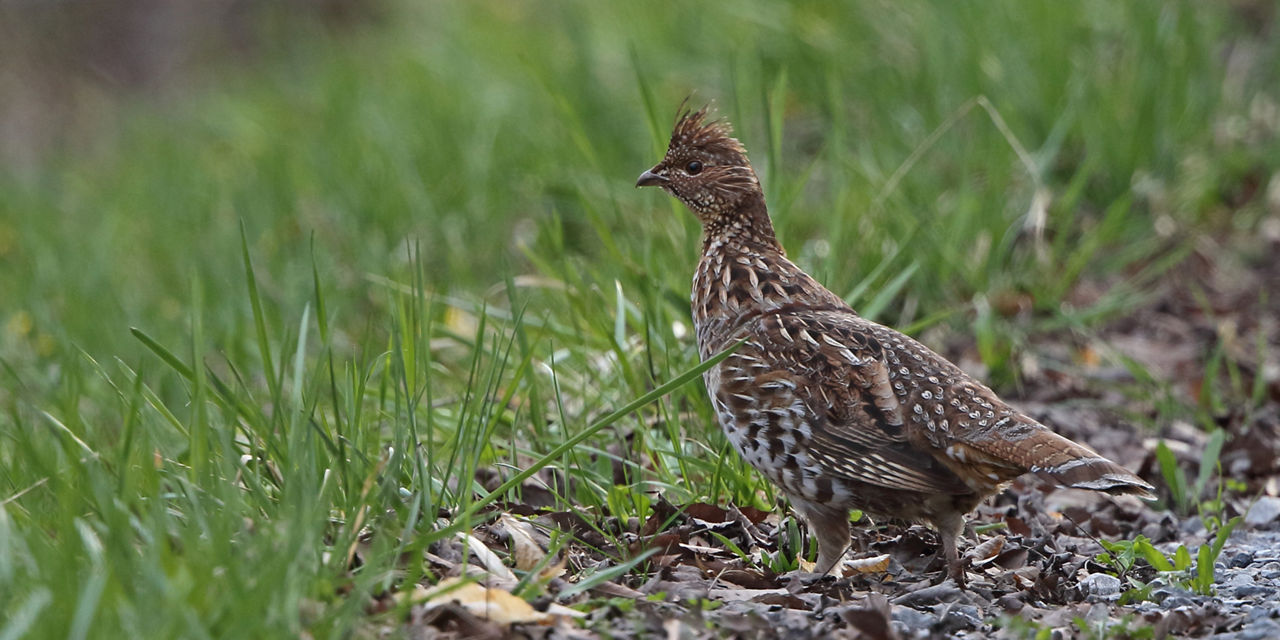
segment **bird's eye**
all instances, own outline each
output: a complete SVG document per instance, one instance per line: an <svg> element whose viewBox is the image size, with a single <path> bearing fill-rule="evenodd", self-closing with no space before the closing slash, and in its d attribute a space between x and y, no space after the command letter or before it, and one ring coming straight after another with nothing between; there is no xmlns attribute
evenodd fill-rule
<svg viewBox="0 0 1280 640"><path fill-rule="evenodd" d="M686 166L686 172L690 175L696 175L700 173L703 168L703 164L697 160L689 162Z"/></svg>

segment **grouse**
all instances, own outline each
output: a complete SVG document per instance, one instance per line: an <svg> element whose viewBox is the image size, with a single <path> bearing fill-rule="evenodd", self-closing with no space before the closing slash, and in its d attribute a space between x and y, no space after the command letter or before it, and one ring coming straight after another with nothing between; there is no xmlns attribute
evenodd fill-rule
<svg viewBox="0 0 1280 640"><path fill-rule="evenodd" d="M807 524L818 545L817 572L831 573L850 545L850 509L860 509L870 515L931 525L938 531L950 578L962 583L965 573L956 548L966 513L1027 471L1065 486L1150 498L1153 487L1126 469L1061 436L999 399L993 391L913 338L865 318L789 260L776 237L757 176L726 121L709 119L706 109L681 109L663 160L639 176L636 187L659 186L694 212L702 226L702 252L692 282L692 311L700 357L704 360L735 344L739 348L703 375L719 423L739 454L779 488Z"/></svg>

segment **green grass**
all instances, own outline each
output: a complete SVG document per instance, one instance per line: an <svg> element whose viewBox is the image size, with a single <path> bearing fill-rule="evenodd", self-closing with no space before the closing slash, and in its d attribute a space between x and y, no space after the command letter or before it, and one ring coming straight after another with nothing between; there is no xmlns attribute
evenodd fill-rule
<svg viewBox="0 0 1280 640"><path fill-rule="evenodd" d="M699 499L771 506L773 491L725 449L698 383L667 389L697 365L688 318L688 284L698 249L697 222L664 195L633 190L634 177L659 159L676 106L690 92L733 121L764 181L779 232L792 257L870 316L916 331L933 326L973 337L999 383L1012 381L1014 356L1036 331L1062 326L1082 330L1123 312L1199 233L1253 227L1265 212L1259 202L1232 203L1236 184L1280 167L1262 105L1276 105L1276 44L1253 42L1252 57L1228 78L1224 61L1247 28L1223 6L1180 3L823 4L627 5L510 3L395 6L387 21L338 38L319 29L274 40L260 69L214 67L202 89L174 105L125 105L103 116L104 135L57 153L29 178L0 177L0 407L0 637L250 637L368 633L367 597L433 575L420 563L397 564L478 517L490 494L472 482L478 467L528 471L545 462L575 478L563 502L643 517L655 488L675 503ZM1113 284L1107 296L1087 309L1065 304L1074 282L1085 276ZM1031 316L1004 314L1001 299L1031 298ZM359 540L364 565L346 568ZM621 461L626 482L615 486L613 460Z"/></svg>

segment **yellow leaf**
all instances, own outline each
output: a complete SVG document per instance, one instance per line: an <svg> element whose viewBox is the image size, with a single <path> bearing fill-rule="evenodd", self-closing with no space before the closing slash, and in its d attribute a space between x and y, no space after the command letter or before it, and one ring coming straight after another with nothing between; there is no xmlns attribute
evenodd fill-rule
<svg viewBox="0 0 1280 640"><path fill-rule="evenodd" d="M533 536L532 525L507 514L502 514L498 521L511 538L516 569L523 571L530 571L543 561L546 555L545 551L538 545Z"/></svg>
<svg viewBox="0 0 1280 640"><path fill-rule="evenodd" d="M857 574L863 574L884 573L888 571L889 562L890 558L888 554L884 554L876 556L849 560L844 563L844 567L851 570Z"/></svg>
<svg viewBox="0 0 1280 640"><path fill-rule="evenodd" d="M557 607L554 615L536 610L524 600L502 589L488 588L473 582L464 582L459 578L447 578L432 588L416 587L408 597L415 603L420 603L428 609L455 603L478 617L503 625L526 623L550 624L557 616L573 616L566 607Z"/></svg>

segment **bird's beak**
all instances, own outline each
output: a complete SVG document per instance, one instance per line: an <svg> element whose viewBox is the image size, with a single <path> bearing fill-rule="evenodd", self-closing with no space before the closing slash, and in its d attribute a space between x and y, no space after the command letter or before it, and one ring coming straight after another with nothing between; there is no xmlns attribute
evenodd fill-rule
<svg viewBox="0 0 1280 640"><path fill-rule="evenodd" d="M636 183L636 187L655 186L659 186L668 182L668 178L653 172L652 168L643 172L639 177Z"/></svg>

